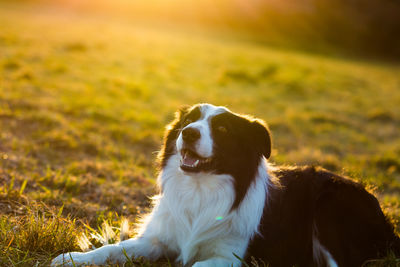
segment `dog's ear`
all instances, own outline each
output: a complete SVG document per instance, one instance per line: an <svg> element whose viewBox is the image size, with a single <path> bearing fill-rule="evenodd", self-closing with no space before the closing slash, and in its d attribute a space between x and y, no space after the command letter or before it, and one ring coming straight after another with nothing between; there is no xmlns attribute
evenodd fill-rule
<svg viewBox="0 0 400 267"><path fill-rule="evenodd" d="M254 142L255 147L259 148L262 155L264 155L267 159L270 157L272 148L271 135L268 127L264 121L257 119L256 119L251 123L252 125L252 135L251 133L252 142Z"/></svg>
<svg viewBox="0 0 400 267"><path fill-rule="evenodd" d="M192 106L187 105L183 105L181 106L180 106L178 110L175 114L175 119L180 120L184 115L188 113L191 107Z"/></svg>
<svg viewBox="0 0 400 267"><path fill-rule="evenodd" d="M191 106L181 106L175 113L175 117L173 121L167 125L166 130L164 136L164 143L159 153L158 154L158 161L160 162L161 166L161 167L165 167L166 164L169 157L174 153L175 147L175 141L178 136L181 125L180 121L190 110Z"/></svg>
<svg viewBox="0 0 400 267"><path fill-rule="evenodd" d="M166 129L167 131L165 136L166 138L168 134L172 132L170 131L176 130L180 127L179 125L181 120L189 111L191 107L188 105L182 105L175 113L174 120L167 125Z"/></svg>

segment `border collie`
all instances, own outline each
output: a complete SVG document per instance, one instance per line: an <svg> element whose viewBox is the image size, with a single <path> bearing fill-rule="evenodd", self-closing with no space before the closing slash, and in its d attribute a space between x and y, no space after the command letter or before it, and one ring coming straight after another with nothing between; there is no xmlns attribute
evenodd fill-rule
<svg viewBox="0 0 400 267"><path fill-rule="evenodd" d="M142 223L137 237L111 245L107 245L86 253L74 252L62 254L53 260L52 265L74 265L89 264L121 263L126 261L126 256L133 257L143 256L151 260L167 257L186 266L241 266L241 259L250 260L252 256L257 260L273 266L359 266L367 260L384 256L390 250L400 255L400 238L394 234L393 227L385 217L376 198L357 183L324 170L311 167L273 167L266 162L271 153L271 140L269 130L263 121L251 117L233 113L224 107L218 107L208 104L201 104L185 108L176 113L176 118L167 128L163 146L159 155L161 170L158 178L160 193L155 199L153 210Z"/></svg>

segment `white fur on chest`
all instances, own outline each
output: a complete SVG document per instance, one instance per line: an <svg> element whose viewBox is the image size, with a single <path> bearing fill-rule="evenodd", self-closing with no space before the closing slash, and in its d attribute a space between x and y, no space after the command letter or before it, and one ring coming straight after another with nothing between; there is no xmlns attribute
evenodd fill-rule
<svg viewBox="0 0 400 267"><path fill-rule="evenodd" d="M243 257L249 240L256 232L261 218L265 201L268 179L265 161L261 162L256 180L252 184L240 206L235 210L231 212L231 208L235 198L234 181L230 175L220 175L199 173L191 176L185 175L179 168L179 155L173 155L159 177L162 189L162 193L157 200L155 209L152 215L151 222L158 222L163 230L163 235L158 237L159 241L166 245L178 255L178 259L185 264L206 259L212 254L229 254L231 257L233 252ZM237 246L245 248L238 251L220 251L218 243L223 240L232 246ZM230 250L229 246L223 249Z"/></svg>
<svg viewBox="0 0 400 267"><path fill-rule="evenodd" d="M155 205L153 209L140 226L138 237L115 244L107 245L87 253L75 252L60 255L52 261L52 267L61 264L65 266L73 266L72 259L76 265L89 264L101 265L109 261L114 263L126 261L126 255L133 257L142 256L154 261L163 255L174 256L185 265L192 265L196 267L225 266L241 266L241 262L234 255L244 258L249 241L257 232L266 199L269 180L266 161L261 160L255 180L253 181L239 207L231 212L231 207L235 197L233 178L228 175L199 174L191 177L185 175L178 167L179 159L177 155L171 157L170 161L159 177L163 192L155 200Z"/></svg>

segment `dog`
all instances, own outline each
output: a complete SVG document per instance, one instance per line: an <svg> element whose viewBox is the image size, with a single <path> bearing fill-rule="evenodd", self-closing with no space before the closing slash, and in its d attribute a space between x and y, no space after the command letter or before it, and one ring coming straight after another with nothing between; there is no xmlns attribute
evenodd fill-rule
<svg viewBox="0 0 400 267"><path fill-rule="evenodd" d="M319 168L309 167L275 167L267 162L271 154L271 137L269 129L262 120L232 112L226 108L207 104L200 104L180 109L176 114L176 118L167 128L159 158L161 168L158 178L160 193L155 199L153 210L140 225L137 237L115 244L107 245L85 253L75 252L61 254L52 261L52 266L68 266L86 264L124 263L128 257L142 256L151 260L167 257L186 266L204 267L221 266L241 266L243 261L253 259L271 266L361 266L365 261L385 256L390 249L396 255L400 255L400 239L383 213L377 199L359 184L348 179Z"/></svg>

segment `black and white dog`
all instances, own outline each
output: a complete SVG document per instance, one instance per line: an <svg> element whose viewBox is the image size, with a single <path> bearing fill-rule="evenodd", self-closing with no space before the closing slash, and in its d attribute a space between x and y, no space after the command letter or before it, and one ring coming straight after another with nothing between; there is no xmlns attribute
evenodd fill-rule
<svg viewBox="0 0 400 267"><path fill-rule="evenodd" d="M53 266L61 265L72 266L71 257L77 266L84 263L101 265L110 262L124 262L127 256L143 256L152 260L164 257L172 258L186 266L241 266L241 261L237 258L248 259L252 257L271 266L359 266L367 260L384 256L390 250L400 254L400 241L382 212L377 199L357 183L323 170L310 167L300 168L276 168L267 163L271 150L270 132L263 121L234 113L223 107L218 107L208 104L200 104L179 111L174 121L168 126L163 146L159 156L162 169L159 176L160 195L155 199L154 208L142 224L137 237L112 245L108 245L86 253L73 252L60 255L51 262Z"/></svg>

